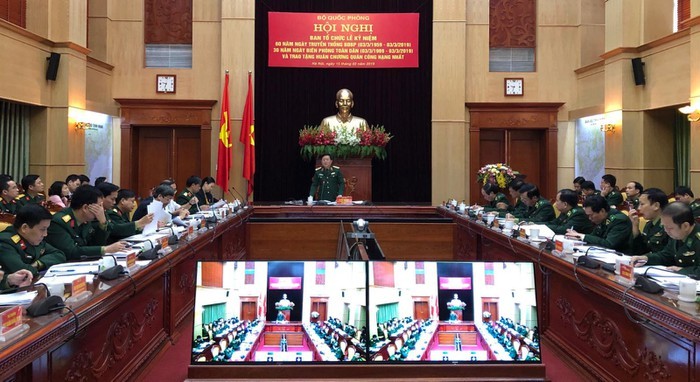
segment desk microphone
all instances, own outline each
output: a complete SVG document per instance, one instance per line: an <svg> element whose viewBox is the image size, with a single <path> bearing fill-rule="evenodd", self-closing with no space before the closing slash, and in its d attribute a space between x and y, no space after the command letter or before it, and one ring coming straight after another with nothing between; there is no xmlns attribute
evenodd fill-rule
<svg viewBox="0 0 700 382"><path fill-rule="evenodd" d="M36 283L27 287L17 288L17 291L25 290L30 287L38 285L42 285L45 289L48 297L34 301L31 305L27 307L27 313L32 317L37 317L45 315L53 311L62 309L65 307L64 302L61 296L51 295L50 291L47 286L43 283Z"/></svg>
<svg viewBox="0 0 700 382"><path fill-rule="evenodd" d="M592 258L588 256L588 251L593 249L608 253L613 253L619 256L623 256L623 254L611 249L600 247L590 246L586 251L584 255L579 257L577 260L578 265L584 266L584 267L592 269L602 268L608 272L615 273L615 265L606 263Z"/></svg>
<svg viewBox="0 0 700 382"><path fill-rule="evenodd" d="M648 276L647 275L648 270L653 267L649 267L645 271L643 275L639 275L635 280L634 287L651 294L657 294L663 292L663 287L662 287ZM653 268L655 269L664 270L659 268Z"/></svg>
<svg viewBox="0 0 700 382"><path fill-rule="evenodd" d="M113 280L119 277L124 271L123 266L118 264L116 258L112 255L106 255L113 258L115 265L102 271L97 274L101 279L108 280Z"/></svg>
<svg viewBox="0 0 700 382"><path fill-rule="evenodd" d="M172 234L171 235L168 239L168 243L169 245L173 245L178 243L179 239L173 228L172 224L168 226L171 231Z"/></svg>
<svg viewBox="0 0 700 382"><path fill-rule="evenodd" d="M243 204L242 207L246 206L247 204L247 199L245 198L243 198L242 194L237 191L238 190L234 188L236 187L231 186L230 188L231 189L241 198ZM234 199L238 199L236 198L234 197ZM229 194L230 192L230 190L229 189Z"/></svg>

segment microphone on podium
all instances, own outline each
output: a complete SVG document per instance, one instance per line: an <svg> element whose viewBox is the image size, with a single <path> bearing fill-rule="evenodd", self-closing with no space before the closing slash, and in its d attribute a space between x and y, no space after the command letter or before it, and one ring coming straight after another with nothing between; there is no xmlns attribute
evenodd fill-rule
<svg viewBox="0 0 700 382"><path fill-rule="evenodd" d="M247 200L234 188L236 187L231 186L229 190L228 190L230 195L235 198L234 199L234 200L239 199L231 193L231 189L232 190L241 198L242 202L242 206L246 206L247 204Z"/></svg>

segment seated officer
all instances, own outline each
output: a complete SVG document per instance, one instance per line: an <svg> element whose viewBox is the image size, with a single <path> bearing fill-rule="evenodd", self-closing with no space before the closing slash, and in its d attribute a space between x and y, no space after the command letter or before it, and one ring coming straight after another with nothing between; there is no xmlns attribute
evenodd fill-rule
<svg viewBox="0 0 700 382"><path fill-rule="evenodd" d="M669 242L661 251L642 256L633 256L632 259L634 265L642 265L646 259L646 265L660 265L667 266L667 269L683 274L692 275L700 275L700 227L696 224L691 210L689 206L681 202L675 202L666 206L661 213L661 221L665 230L669 237Z"/></svg>
<svg viewBox="0 0 700 382"><path fill-rule="evenodd" d="M46 239L48 243L64 252L68 261L78 261L93 258L98 258L104 254L124 251L126 247L124 242L118 242L105 246L109 233L109 225L102 206L103 196L101 192L93 186L85 185L77 188L72 197L70 206L53 215ZM99 223L96 228L90 223L95 220Z"/></svg>
<svg viewBox="0 0 700 382"><path fill-rule="evenodd" d="M196 193L196 197L198 198L200 206L205 205L211 205L217 202L219 199L214 198L211 191L215 183L215 179L209 176L202 179L202 185L200 191Z"/></svg>
<svg viewBox="0 0 700 382"><path fill-rule="evenodd" d="M527 208L520 216L513 214L515 217L533 222L548 222L555 219L555 215L554 210L550 202L545 198L541 198L539 189L533 184L524 184L520 189L520 198Z"/></svg>
<svg viewBox="0 0 700 382"><path fill-rule="evenodd" d="M520 190L525 183L520 179L513 179L508 185L508 191L510 195L514 202L514 206L509 209L509 212L515 216L523 214L527 210L527 206L523 202L520 197Z"/></svg>
<svg viewBox="0 0 700 382"><path fill-rule="evenodd" d="M108 221L110 234L106 242L112 243L121 239L137 234L142 228L153 220L153 214L149 214L135 222L129 221L128 212L126 215L126 220L116 207L119 188L118 186L108 182L102 182L96 187L103 195L103 206Z"/></svg>
<svg viewBox="0 0 700 382"><path fill-rule="evenodd" d="M488 204L484 205L484 211L488 212L491 211L499 211L504 212L508 210L511 206L509 201L504 194L499 192L498 186L492 183L488 183L483 186L481 191L482 195L487 202L488 200Z"/></svg>
<svg viewBox="0 0 700 382"><path fill-rule="evenodd" d="M24 194L19 195L17 199L19 206L22 206L31 203L40 204L46 200L44 193L45 189L44 183L39 176L34 174L30 174L22 178L21 183L24 190Z"/></svg>
<svg viewBox="0 0 700 382"><path fill-rule="evenodd" d="M203 206L200 208L198 204L199 202L198 198L195 195L200 191L201 187L202 181L199 177L195 176L190 176L186 182L186 189L184 190L177 196L176 201L180 206L189 206L188 209L190 213L195 213L200 210L207 210L210 206Z"/></svg>
<svg viewBox="0 0 700 382"><path fill-rule="evenodd" d="M683 186L678 186L675 191L675 199L686 204L690 207L694 217L696 218L700 217L700 202L694 199L694 195L692 191L689 187Z"/></svg>
<svg viewBox="0 0 700 382"><path fill-rule="evenodd" d="M0 212L12 214L16 214L18 207L16 199L19 194L19 190L14 180L8 175L3 175L0 179Z"/></svg>
<svg viewBox="0 0 700 382"><path fill-rule="evenodd" d="M578 194L576 195L581 195L582 189L582 184L587 180L583 177L581 176L577 176L573 181L574 191Z"/></svg>
<svg viewBox="0 0 700 382"><path fill-rule="evenodd" d="M597 195L601 192L597 190L596 191L594 183L591 181L584 181L581 185L581 192L582 200L584 201L589 197L593 195Z"/></svg>
<svg viewBox="0 0 700 382"><path fill-rule="evenodd" d="M661 190L657 188L650 188L642 192L639 198L639 205L638 209L633 209L629 211L629 217L632 223L632 234L630 240L630 254L637 255L645 254L651 252L659 252L665 247L669 239L661 222L661 211L668 203L667 195ZM646 218L647 222L642 233L640 232L639 225L639 216Z"/></svg>
<svg viewBox="0 0 700 382"><path fill-rule="evenodd" d="M639 205L639 199L641 194L644 190L643 186L639 182L633 181L626 184L625 192L627 196L626 201L630 209L637 209Z"/></svg>
<svg viewBox="0 0 700 382"><path fill-rule="evenodd" d="M621 194L618 190L616 186L616 177L611 174L606 174L602 177L600 187L601 185L600 195L604 197L608 203L609 206L612 207L622 204L623 198Z"/></svg>
<svg viewBox="0 0 700 382"><path fill-rule="evenodd" d="M137 210L137 212L141 210L147 213L147 206L151 203L161 203L164 209L167 209L167 206L171 203L174 196L175 192L170 186L164 185L160 185L154 190L152 199L150 202L146 201L142 201ZM170 214L166 214L168 220L161 223L165 224L170 223L172 219ZM183 213L180 215L181 219L186 211L183 210Z"/></svg>
<svg viewBox="0 0 700 382"><path fill-rule="evenodd" d="M560 213L558 217L545 224L557 234L565 234L567 230L573 228L575 231L586 234L591 233L595 227L588 218L583 208L578 206L578 195L575 190L563 189L558 192L556 198L555 207Z"/></svg>
<svg viewBox="0 0 700 382"><path fill-rule="evenodd" d="M628 248L628 244L632 229L631 222L627 216L615 209L611 209L605 198L599 195L594 195L587 198L584 204L584 210L590 219L596 226L593 232L589 234L580 233L574 230L568 229L566 235L569 237L573 237L583 241L588 244L613 249L619 251L623 251Z"/></svg>
<svg viewBox="0 0 700 382"><path fill-rule="evenodd" d="M63 252L44 242L52 217L51 213L43 207L37 204L32 203L19 208L13 225L6 228L0 235L0 266L6 273L12 273L22 270L27 270L35 277L42 271L54 265L66 262L66 258Z"/></svg>
<svg viewBox="0 0 700 382"><path fill-rule="evenodd" d="M332 166L333 160L330 154L323 154L321 157L321 162L322 166L315 169L309 194L309 196L314 197L318 191L318 200L324 200L335 201L337 197L343 195L345 184L345 180L343 175L338 166Z"/></svg>

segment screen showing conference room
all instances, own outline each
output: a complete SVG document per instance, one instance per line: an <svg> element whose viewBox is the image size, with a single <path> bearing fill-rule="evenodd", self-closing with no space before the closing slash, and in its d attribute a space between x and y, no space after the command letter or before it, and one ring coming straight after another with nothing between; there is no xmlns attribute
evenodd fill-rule
<svg viewBox="0 0 700 382"><path fill-rule="evenodd" d="M360 362L366 359L366 262L303 261L268 262L264 261L217 262L200 261L197 268L192 351L192 362L226 363L233 362Z"/></svg>
<svg viewBox="0 0 700 382"><path fill-rule="evenodd" d="M395 262L370 262L368 267L369 277L369 359L373 361L446 362L514 362L519 361L540 362L535 283L532 263L430 262L399 261Z"/></svg>

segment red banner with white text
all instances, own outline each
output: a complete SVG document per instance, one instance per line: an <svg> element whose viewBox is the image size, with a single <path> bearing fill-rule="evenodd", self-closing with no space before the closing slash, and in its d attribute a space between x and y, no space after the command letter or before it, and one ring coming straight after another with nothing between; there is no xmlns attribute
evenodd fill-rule
<svg viewBox="0 0 700 382"><path fill-rule="evenodd" d="M269 30L268 61L269 67L341 68L418 68L418 35L419 13L372 13L366 14L344 13L302 13L268 12Z"/></svg>

